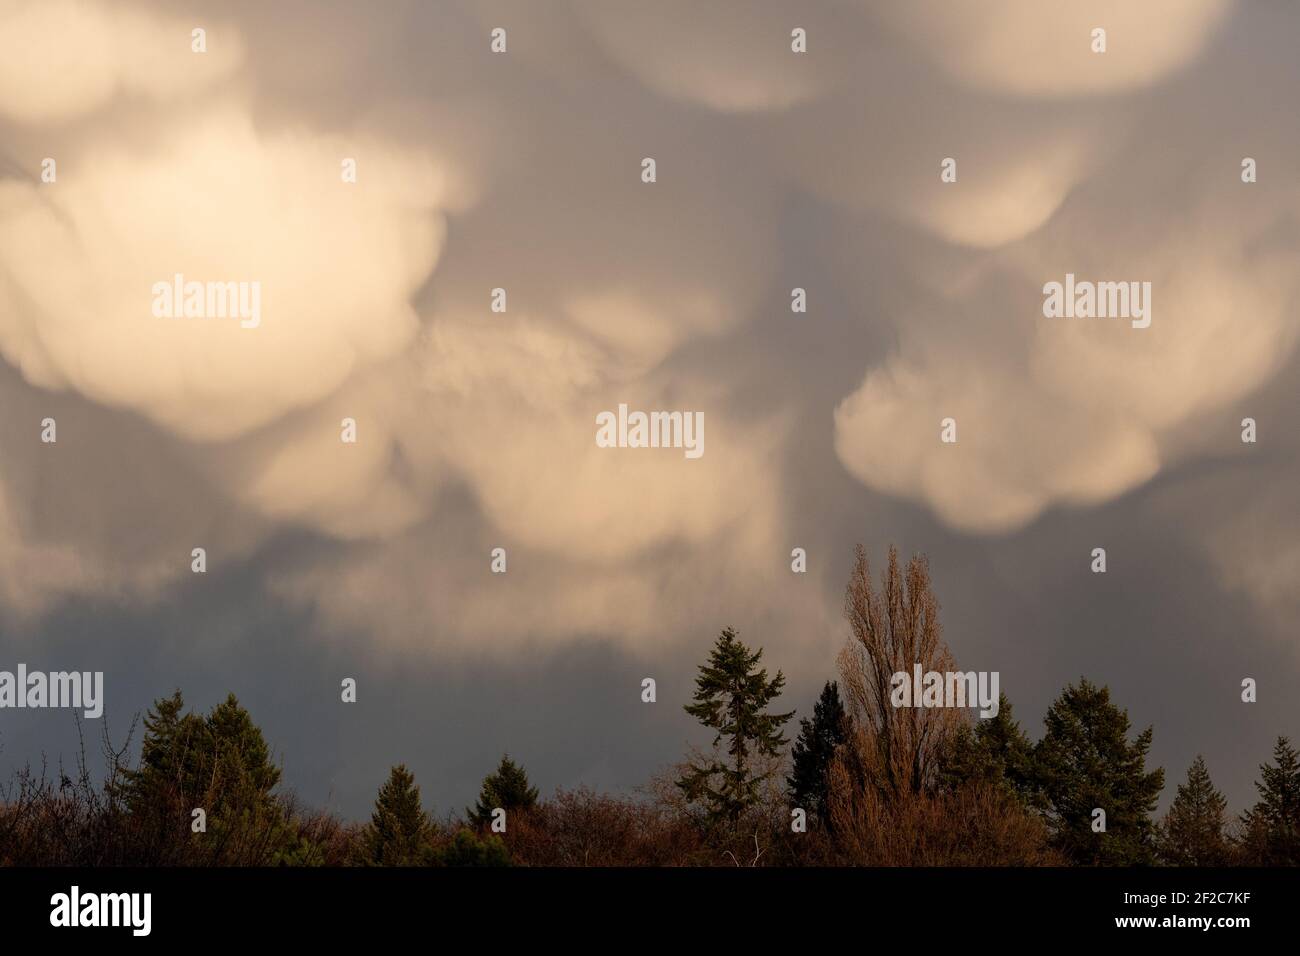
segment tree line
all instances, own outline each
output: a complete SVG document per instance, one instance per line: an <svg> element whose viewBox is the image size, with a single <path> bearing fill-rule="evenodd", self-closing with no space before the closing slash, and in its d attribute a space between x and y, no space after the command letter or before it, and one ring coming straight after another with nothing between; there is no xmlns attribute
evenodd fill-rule
<svg viewBox="0 0 1300 956"><path fill-rule="evenodd" d="M1022 730L1004 694L995 716L973 720L964 708L898 708L890 701L890 680L897 672L956 670L942 632L926 560L916 556L902 566L893 547L877 588L860 546L844 597L850 636L810 715L800 719L792 746L785 732L795 714L777 707L786 679L763 668L761 648L749 648L732 628L722 630L700 668L688 713L715 734L712 743L661 772L632 796L563 789L543 800L522 767L506 754L484 779L475 805L437 820L423 808L418 783L405 765L394 766L380 787L368 822L354 822L302 806L286 788L261 731L233 694L206 714L187 712L180 691L155 702L144 718L140 757L135 765L103 735L106 775L97 783L86 768L84 741L73 771L23 768L0 790L0 865L500 866L505 865L996 865L1175 866L1300 864L1300 753L1281 735L1255 783L1258 801L1234 820L1202 757L1196 756L1164 817L1154 815L1165 772L1146 766L1154 729L1135 732L1107 688L1082 679L1065 687L1049 708L1037 743Z"/></svg>

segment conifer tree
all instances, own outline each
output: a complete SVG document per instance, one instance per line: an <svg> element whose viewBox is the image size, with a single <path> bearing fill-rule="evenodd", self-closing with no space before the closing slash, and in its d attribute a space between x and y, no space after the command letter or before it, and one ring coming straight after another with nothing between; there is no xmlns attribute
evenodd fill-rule
<svg viewBox="0 0 1300 956"><path fill-rule="evenodd" d="M802 718L800 733L792 749L792 773L787 779L792 805L805 809L810 817L825 825L830 825L830 816L827 802L829 787L829 772L836 750L847 738L848 718L839 695L837 682L827 681L814 708L813 718Z"/></svg>
<svg viewBox="0 0 1300 956"><path fill-rule="evenodd" d="M1067 686L1049 709L1045 719L1046 734L1034 749L1034 777L1055 843L1074 863L1089 865L1135 865L1154 861L1154 824L1151 819L1163 782L1163 769L1146 772L1145 761L1153 736L1149 727L1130 743L1128 739L1130 724L1127 713L1110 702L1109 690L1082 679L1077 686ZM1094 831L1096 808L1105 812L1105 832Z"/></svg>
<svg viewBox="0 0 1300 956"><path fill-rule="evenodd" d="M154 842L142 850L145 863L181 863L176 854L192 853L201 846L205 862L216 864L259 864L273 859L285 835L283 815L272 794L282 775L260 730L232 693L206 716L183 712L184 701L180 691L155 702L146 717L140 766L124 773L115 793L144 832L154 833ZM193 809L203 809L206 829L194 833L190 825Z"/></svg>
<svg viewBox="0 0 1300 956"><path fill-rule="evenodd" d="M1174 866L1220 866L1228 863L1229 847L1224 834L1226 799L1213 785L1204 758L1198 754L1188 770L1186 783L1181 784L1160 828L1159 843L1161 861Z"/></svg>
<svg viewBox="0 0 1300 956"><path fill-rule="evenodd" d="M501 867L510 865L510 857L509 850L499 836L492 833L481 839L471 831L462 829L458 831L451 841L437 851L433 858L437 865L449 867Z"/></svg>
<svg viewBox="0 0 1300 956"><path fill-rule="evenodd" d="M763 649L751 652L739 639L733 628L723 629L696 681L695 704L685 705L685 711L716 732L713 744L715 750L725 736L728 762L717 758L690 765L686 774L676 783L690 801L703 800L711 823L736 821L758 801L760 784L775 771L763 768L763 758L775 758L787 741L780 728L795 713L769 714L765 709L781 692L785 680L780 671L769 681L766 670L758 668Z"/></svg>
<svg viewBox="0 0 1300 956"><path fill-rule="evenodd" d="M1034 799L1032 773L1033 745L1014 718L1012 705L1005 695L1000 695L997 715L979 719L973 727L964 726L956 736L949 751L945 756L941 776L945 789L954 790L965 782L977 780L988 782L1015 795L1024 803L1031 803Z"/></svg>
<svg viewBox="0 0 1300 956"><path fill-rule="evenodd" d="M1261 797L1255 806L1243 815L1244 834L1243 845L1248 857L1247 864L1271 866L1300 866L1300 755L1285 736L1280 736L1275 745L1272 764L1265 763L1260 767L1262 779L1255 783Z"/></svg>
<svg viewBox="0 0 1300 956"><path fill-rule="evenodd" d="M508 814L515 811L532 809L538 801L538 790L531 786L525 770L510 759L508 755L503 755L497 770L484 779L475 808L471 811L467 811L472 820L480 826L491 822L493 809L500 808L506 810Z"/></svg>
<svg viewBox="0 0 1300 956"><path fill-rule="evenodd" d="M420 793L412 774L402 763L391 768L389 779L380 788L365 836L367 863L382 866L412 866L423 862L430 828L429 820L421 805Z"/></svg>

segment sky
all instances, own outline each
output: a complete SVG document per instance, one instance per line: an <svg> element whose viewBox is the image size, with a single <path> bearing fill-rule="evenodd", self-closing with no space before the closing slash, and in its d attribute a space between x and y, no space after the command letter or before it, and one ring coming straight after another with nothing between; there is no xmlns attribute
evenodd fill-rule
<svg viewBox="0 0 1300 956"><path fill-rule="evenodd" d="M309 803L361 819L392 764L406 762L438 815L471 805L482 777L509 751L545 792L582 785L629 793L712 736L684 713L696 668L726 625L788 677L784 702L806 716L846 640L842 597L858 542L878 572L890 545L929 559L947 641L960 668L992 671L1033 738L1052 699L1080 676L1108 685L1137 728L1155 725L1150 762L1166 768L1165 804L1198 752L1237 812L1279 733L1300 739L1300 429L1300 130L1294 118L1300 7L1280 0L885 2L838 0L339 2L0 0L0 669L104 671L105 717L86 726L121 741L135 716L177 687L202 711L234 691L282 759L285 785ZM595 416L619 407L703 414L705 451L599 447ZM78 732L69 710L0 710L0 770L73 756ZM1080 280L1150 283L1150 320L1045 317L1044 284ZM259 321L157 315L154 283L185 280L258 283Z"/></svg>

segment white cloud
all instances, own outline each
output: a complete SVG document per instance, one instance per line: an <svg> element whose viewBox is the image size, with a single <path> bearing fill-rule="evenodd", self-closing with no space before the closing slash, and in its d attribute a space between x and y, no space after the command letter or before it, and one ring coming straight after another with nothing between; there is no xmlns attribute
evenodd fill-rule
<svg viewBox="0 0 1300 956"><path fill-rule="evenodd" d="M869 3L869 10L912 40L940 68L965 84L994 92L1032 98L1102 95L1127 91L1153 83L1188 65L1202 52L1234 4L1231 0L1078 0L996 0L979 3L953 3L948 0L916 0L906 3ZM1107 52L1092 53L1092 31L1099 27L1107 31Z"/></svg>
<svg viewBox="0 0 1300 956"><path fill-rule="evenodd" d="M243 61L244 45L239 32L202 17L195 23L144 12L124 2L109 5L83 0L0 0L0 116L31 124L63 123L93 111L117 95L138 96L158 102L182 98L231 76ZM198 54L191 51L191 30L202 25L208 32L207 53Z"/></svg>
<svg viewBox="0 0 1300 956"><path fill-rule="evenodd" d="M65 161L56 185L0 181L0 352L40 388L73 388L97 402L132 409L186 437L203 440L231 438L327 396L358 369L402 351L414 338L419 324L409 298L431 272L442 244L439 171L418 155L376 143L353 143L303 132L261 134L238 108L214 108L188 120L165 124L144 139L111 135L86 145L78 161ZM261 326L246 329L233 320L156 318L151 311L154 284L180 273L188 280L261 283ZM362 166L356 186L341 182L341 159L360 154Z"/></svg>

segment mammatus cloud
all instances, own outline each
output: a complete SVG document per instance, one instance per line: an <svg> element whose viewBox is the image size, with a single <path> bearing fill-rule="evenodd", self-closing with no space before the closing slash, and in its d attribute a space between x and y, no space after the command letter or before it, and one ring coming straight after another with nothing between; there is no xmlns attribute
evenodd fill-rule
<svg viewBox="0 0 1300 956"><path fill-rule="evenodd" d="M1192 153L1204 127L1181 84L1198 75L1230 3L1070 4L1060 16L1037 4L724 4L604 4L410 5L380 25L345 8L231 6L202 56L189 52L191 26L160 7L89 3L9 4L0 54L0 114L8 141L0 186L0 349L24 412L5 445L26 449L45 408L59 405L61 455L103 437L71 477L28 450L0 462L0 566L16 574L5 600L40 609L50 596L112 594L147 602L188 570L189 547L203 542L224 566L251 559L289 531L313 542L269 573L269 590L319 612L322 633L355 629L415 653L515 649L597 637L641 650L670 643L736 606L796 641L829 641L838 626L829 561L814 561L807 588L790 587L789 551L817 518L793 514L791 483L853 478L875 491L919 502L945 526L985 535L1015 531L1051 507L1107 503L1200 451L1181 439L1189 425L1270 381L1293 346L1294 195L1243 210L1232 158L1190 172L1172 153L1158 172L1143 165L1151 114L1173 116L1158 138ZM1156 319L1148 330L1042 319L1040 286L1067 273L1154 282ZM595 447L595 415L619 405L704 412L705 457ZM261 282L259 326L151 315L151 287L179 272L191 279ZM838 347L854 378L842 380L771 334L776 321L848 342L864 327L889 350ZM877 238L860 260L808 261L821 233ZM804 460L808 436L833 429L835 453ZM791 318L788 286L810 285L811 313ZM509 551L509 584L485 571L491 547ZM785 379L840 388L833 397L781 390ZM1093 18L1109 30L1105 59L1088 50ZM510 28L510 53L489 53L487 28ZM41 157L58 153L58 183L36 182ZM958 419L958 444L939 443L939 419ZM792 27L808 29L809 54L790 51ZM302 44L271 62L281 30ZM639 181L643 157L658 159L658 182ZM305 10L326 20L293 34L294 17ZM957 159L957 183L939 184L943 158ZM340 181L343 158L358 158L357 183ZM495 287L509 293L507 312L488 309ZM131 511L139 487L159 514ZM340 443L343 420L356 421L358 442ZM106 473L108 491L78 483Z"/></svg>
<svg viewBox="0 0 1300 956"><path fill-rule="evenodd" d="M701 5L684 0L670 0L650 6L630 0L579 0L574 5L582 21L604 51L655 93L725 113L745 114L787 109L823 93L843 78L854 53L837 33L844 28L842 12L820 3L805 4L797 12L778 0L726 1ZM791 56L792 29L802 29L817 49L818 56Z"/></svg>
<svg viewBox="0 0 1300 956"><path fill-rule="evenodd" d="M937 66L961 82L978 89L1027 98L1057 98L1113 94L1152 84L1189 65L1208 43L1233 6L1232 0L1146 0L1140 4L1119 0L1064 0L1054 3L1019 0L985 4L950 3L945 0L921 0L908 4L867 3L872 12L907 37ZM1106 30L1107 46L1104 59L1092 53L1092 31L1098 27Z"/></svg>
<svg viewBox="0 0 1300 956"><path fill-rule="evenodd" d="M0 0L0 116L26 124L47 125L69 122L105 105L116 96L141 97L158 103L180 100L233 75L243 60L244 46L238 31L210 24L211 48L200 57L191 52L193 24L163 13L136 8L129 3L105 4L88 0Z"/></svg>
<svg viewBox="0 0 1300 956"><path fill-rule="evenodd" d="M58 184L0 183L4 310L0 325L0 352L36 386L74 389L103 404L134 409L185 437L207 440L233 437L331 393L358 367L393 355L410 342L419 326L409 298L431 271L442 241L437 171L412 154L296 132L262 136L239 110L214 108L192 121L168 122L139 141L103 139L87 147L80 166L66 161ZM201 282L257 282L261 289L261 316L256 328L214 318L158 318L152 311L155 282L171 283L175 274ZM342 159L363 147L368 169L353 191L340 188Z"/></svg>
<svg viewBox="0 0 1300 956"><path fill-rule="evenodd" d="M1297 248L1293 238L1269 247L1262 238L1300 225L1300 206L1291 195L1284 206L1243 203L1234 169L1221 172L1221 184L1203 183L1202 200L1174 227L1163 226L1136 194L1105 199L1101 191L1062 214L1038 241L1022 243L989 264L988 281L947 288L937 300L951 321L917 325L898 353L868 372L861 386L835 410L837 452L851 473L873 488L925 502L947 523L967 532L996 533L1019 529L1053 504L1095 505L1135 488L1181 452L1173 436L1179 427L1234 403L1269 381L1285 363L1300 336L1292 312L1300 287L1292 265ZM1118 280L1148 276L1153 285L1151 326L1137 330L1126 320L1044 318L1041 285L1071 272ZM1098 242L1123 205L1127 235ZM950 417L957 421L957 443L941 443L939 422ZM980 328L978 337L953 330L953 323ZM1235 432L1224 432L1223 442L1238 440Z"/></svg>

